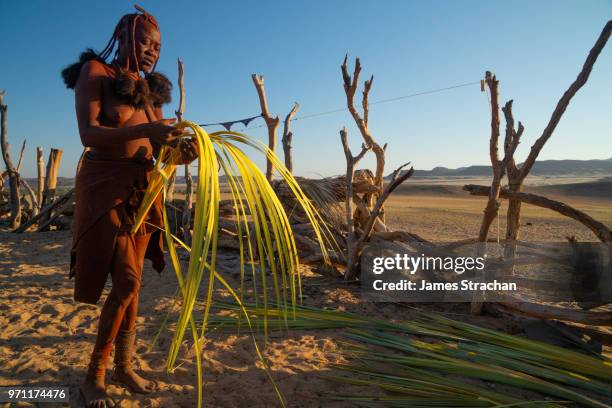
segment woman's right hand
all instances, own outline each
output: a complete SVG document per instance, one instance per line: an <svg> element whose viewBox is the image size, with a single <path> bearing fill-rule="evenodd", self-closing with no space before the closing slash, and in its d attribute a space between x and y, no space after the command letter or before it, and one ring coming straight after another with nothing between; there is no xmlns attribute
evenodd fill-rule
<svg viewBox="0 0 612 408"><path fill-rule="evenodd" d="M176 128L170 125L176 121L176 119L163 119L158 121L146 124L145 132L152 144L176 146L179 141L180 136L184 133L182 129Z"/></svg>

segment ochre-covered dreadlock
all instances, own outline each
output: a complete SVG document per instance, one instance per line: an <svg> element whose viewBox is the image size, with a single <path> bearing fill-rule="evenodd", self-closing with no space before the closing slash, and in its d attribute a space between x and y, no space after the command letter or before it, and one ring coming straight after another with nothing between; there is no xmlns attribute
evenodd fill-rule
<svg viewBox="0 0 612 408"><path fill-rule="evenodd" d="M134 6L138 12L124 15L117 24L110 39L104 48L99 54L90 48L81 54L79 61L65 68L62 72L62 76L66 85L70 89L74 89L78 80L83 65L89 61L94 60L107 64L109 57L113 55L112 62L120 69L116 79L115 90L120 98L137 108L144 108L148 102L155 107L170 102L172 85L168 79L162 74L155 72L157 60L150 73L145 73L145 79L140 78L136 79L129 72L140 72L136 49L136 30L138 25L146 22L151 24L159 31L159 26L155 17L137 5ZM127 35L126 42L125 59L122 66L118 65L119 46L122 35Z"/></svg>

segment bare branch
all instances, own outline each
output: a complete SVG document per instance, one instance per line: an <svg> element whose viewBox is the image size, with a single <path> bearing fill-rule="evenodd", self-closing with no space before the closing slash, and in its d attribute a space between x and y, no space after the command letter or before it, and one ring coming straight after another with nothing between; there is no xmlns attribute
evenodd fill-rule
<svg viewBox="0 0 612 408"><path fill-rule="evenodd" d="M588 228L603 242L612 242L612 233L606 225L592 218L591 216L564 203L552 200L545 197L533 194L521 192L516 192L503 189L500 192L500 197L506 199L512 199L533 205L552 210L575 220L581 223ZM485 186L471 185L466 185L462 188L467 191L472 195L485 196L489 194L490 188Z"/></svg>
<svg viewBox="0 0 612 408"><path fill-rule="evenodd" d="M282 141L285 162L285 166L292 174L293 170L292 149L292 138L293 134L290 130L290 123L292 119L299 109L299 105L296 101L292 108L285 118L284 123L284 127Z"/></svg>
<svg viewBox="0 0 612 408"><path fill-rule="evenodd" d="M364 156L371 148L372 147L368 146L364 143L362 144L362 148L359 154L356 156L354 158L355 163L359 162Z"/></svg>
<svg viewBox="0 0 612 408"><path fill-rule="evenodd" d="M43 148L39 146L37 149L37 200L41 208L42 206L45 181L45 168L44 163ZM77 170L78 172L78 165Z"/></svg>
<svg viewBox="0 0 612 408"><path fill-rule="evenodd" d="M37 215L39 210L40 210L40 205L37 200L36 194L24 178L20 178L20 182L21 184L26 190L30 198L30 200L32 204L32 214L33 216Z"/></svg>
<svg viewBox="0 0 612 408"><path fill-rule="evenodd" d="M494 173L497 171L499 159L498 148L498 142L500 133L499 128L500 123L499 116L499 82L496 78L490 71L486 71L485 78L486 83L489 88L491 101L491 134L489 148L490 146L490 158L493 168Z"/></svg>
<svg viewBox="0 0 612 408"><path fill-rule="evenodd" d="M375 183L381 192L383 189L383 183L385 159L385 154L384 150L373 138L368 128L367 123L359 114L356 109L354 103L354 97L358 84L358 79L361 69L359 58L356 59L354 72L352 78L348 73L347 58L346 55L344 61L341 67L347 103L347 107L358 127L366 145L370 146L376 157L376 162ZM370 90L373 78L366 82L367 91L364 89L365 102L367 107L367 94Z"/></svg>
<svg viewBox="0 0 612 408"><path fill-rule="evenodd" d="M16 170L19 174L21 169L21 168L23 161L24 153L26 146L26 142L28 141L24 139L20 153Z"/></svg>
<svg viewBox="0 0 612 408"><path fill-rule="evenodd" d="M514 119L512 111L513 100L509 100L502 109L505 118L506 124L505 136L504 143L504 152L505 156L503 160L504 164L513 159L514 154L518 146L520 141L520 137L523 131L521 123L519 121L519 132L515 131L514 126Z"/></svg>
<svg viewBox="0 0 612 408"><path fill-rule="evenodd" d="M183 120L183 116L185 107L185 102L184 79L184 66L183 61L179 58L177 58L178 70L178 82L180 94L179 104L179 108L174 112L179 122Z"/></svg>
<svg viewBox="0 0 612 408"><path fill-rule="evenodd" d="M264 84L264 77L256 74L252 74L252 80L257 91L260 103L262 114L268 129L268 147L273 152L275 151L276 141L276 131L280 121L279 116L273 117L269 114ZM267 161L266 176L267 180L271 182L273 177L274 167L269 158Z"/></svg>
<svg viewBox="0 0 612 408"><path fill-rule="evenodd" d="M529 155L520 169L520 179L524 180L530 171L544 145L551 136L554 131L571 100L578 91L587 81L594 65L599 55L605 46L612 32L612 20L607 22L593 47L590 51L583 66L581 71L575 80L566 91L558 102L556 107L552 114L548 124L541 135L531 148Z"/></svg>
<svg viewBox="0 0 612 408"><path fill-rule="evenodd" d="M368 99L369 93L371 89L374 76L372 75L370 79L365 81L364 84L364 88L362 100L362 105L364 113L364 122L366 126L368 125L369 107L369 103Z"/></svg>
<svg viewBox="0 0 612 408"><path fill-rule="evenodd" d="M19 226L21 219L21 207L19 189L19 174L16 170L10 157L7 130L7 116L8 106L4 103L3 99L5 92L0 90L0 142L3 158L9 178L10 196L10 206L11 210L10 223L10 228L16 228Z"/></svg>

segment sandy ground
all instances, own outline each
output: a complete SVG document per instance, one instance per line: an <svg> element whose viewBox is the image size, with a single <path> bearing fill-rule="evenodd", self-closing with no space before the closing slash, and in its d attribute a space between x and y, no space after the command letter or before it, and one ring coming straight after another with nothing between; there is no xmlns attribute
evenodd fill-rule
<svg viewBox="0 0 612 408"><path fill-rule="evenodd" d="M0 385L44 386L61 385L70 387L72 395L70 406L79 406L83 403L77 396L78 384L84 374L95 337L100 306L75 303L72 298L73 282L68 279L70 232L57 232L20 234L0 233ZM176 289L176 279L169 268L160 276L150 268L147 261L143 279L138 327L137 350L142 358L135 368L162 384L162 390L151 396L132 395L120 385L110 383L109 392L124 407L194 407L196 399L196 362L186 353L182 353L182 365L171 374L165 373L165 358L172 335L171 330L164 330L155 346L150 343L172 303ZM351 406L347 403L331 403L321 398L327 393L364 393L362 388L351 388L323 379L320 374L333 373L332 365L343 358L338 352L339 334L331 329L307 332L291 332L272 336L265 350L272 374L289 406L302 407ZM278 406L274 391L255 356L251 338L246 335L213 333L205 348L205 403L211 407L257 407ZM390 200L387 211L390 225L418 233L429 239L441 241L471 237L477 232L484 202L479 198L398 195ZM306 303L349 310L380 317L409 319L412 311L398 306L360 303L355 295L355 288L329 278L313 275L304 281ZM543 210L525 208L523 220L523 235L527 240L544 241L563 240L566 235L575 235L580 239L593 240L592 233L576 223ZM452 310L456 317L509 332L517 330L510 321L488 317L470 317L466 305L453 305ZM612 205L606 200L583 200L574 204L612 226ZM428 306L443 312L450 310L444 306Z"/></svg>
<svg viewBox="0 0 612 408"><path fill-rule="evenodd" d="M58 385L69 386L73 397L78 395L78 384L84 374L95 337L100 306L75 303L72 298L73 282L68 279L70 232L61 232L17 235L0 232L0 328L0 385L45 386ZM173 374L165 374L165 358L173 333L167 330L162 333L156 345L149 350L153 338L172 303L176 287L175 277L170 269L160 276L147 265L144 272L138 321L137 351L143 359L135 367L161 383L161 391L152 396L132 395L122 387L112 383L108 391L124 407L194 407L196 399L196 361L187 354ZM273 389L255 356L251 336L213 333L205 349L205 404L212 407L229 407L244 406L261 407L278 405ZM343 358L337 354L337 345L329 334L291 332L284 335L271 335L265 354L276 382L290 406L341 406L345 404L325 404L319 401L320 395L337 391L337 385L320 378L319 373ZM81 398L75 397L69 406L82 406Z"/></svg>
<svg viewBox="0 0 612 408"><path fill-rule="evenodd" d="M486 202L486 197L478 197L456 194L455 190L447 193L436 192L427 194L397 194L390 197L386 205L387 222L391 227L416 233L431 241L440 242L464 239L477 236ZM524 204L521 210L520 239L528 241L549 242L566 241L566 236L574 236L580 241L597 241L596 237L588 228L577 222L550 210ZM562 201L584 212L607 225L612 225L612 189L608 198L560 197L551 197ZM498 219L493 222L488 236L493 239L499 235L502 241L505 237L507 201L502 200Z"/></svg>

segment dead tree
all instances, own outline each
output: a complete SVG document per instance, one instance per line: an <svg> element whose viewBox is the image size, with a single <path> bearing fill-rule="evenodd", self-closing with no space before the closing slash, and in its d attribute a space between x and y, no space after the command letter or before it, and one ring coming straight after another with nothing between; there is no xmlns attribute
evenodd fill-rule
<svg viewBox="0 0 612 408"><path fill-rule="evenodd" d="M491 133L489 147L489 153L492 167L493 177L489 191L487 204L485 208L478 238L479 245L478 250L478 256L483 256L486 250L485 247L487 240L490 227L493 221L498 215L500 204L499 196L501 188L501 182L505 174L507 163L512 160L524 129L523 125L519 122L518 127L518 131L514 129L514 119L512 113L512 100L508 101L502 109L504 113L506 122L506 128L504 142L504 158L499 160L499 142L500 130L499 107L499 82L489 70L485 74L485 81L490 93L491 115ZM478 301L473 301L471 307L472 314L480 314L482 311L482 303Z"/></svg>
<svg viewBox="0 0 612 408"><path fill-rule="evenodd" d="M52 148L50 152L46 170L45 185L41 207L45 207L54 202L57 184L57 180L58 172L62 156L62 150ZM41 222L44 223L48 221L51 213L47 213L42 218Z"/></svg>
<svg viewBox="0 0 612 408"><path fill-rule="evenodd" d="M191 175L189 164L185 164L184 166L186 187L181 224L182 226L182 233L183 239L186 245L191 245L191 215L193 204L193 179ZM179 108L175 112L178 120L181 121L184 113L185 105L184 73L184 65L182 60L177 59L178 69L178 80L180 95ZM173 176L176 177L176 171Z"/></svg>
<svg viewBox="0 0 612 408"><path fill-rule="evenodd" d="M290 130L290 123L296 113L299 109L299 105L296 101L293 107L290 111L285 118L284 123L284 127L282 141L284 156L285 166L291 174L293 172L292 147L292 138L293 134Z"/></svg>
<svg viewBox="0 0 612 408"><path fill-rule="evenodd" d="M50 152L49 157L46 168L45 187L43 193L43 206L48 204L53 201L56 192L58 171L62 156L63 151L60 149L56 149L52 148Z"/></svg>
<svg viewBox="0 0 612 408"><path fill-rule="evenodd" d="M44 189L45 181L44 165L43 148L41 147L37 147L37 199L40 206L42 207Z"/></svg>
<svg viewBox="0 0 612 408"><path fill-rule="evenodd" d="M364 143L360 152L357 156L353 156L348 143L348 133L345 127L340 132L341 139L347 163L346 172L346 188L345 207L347 230L347 270L344 277L348 279L350 271L354 269L354 264L357 257L357 239L354 230L353 189L353 185L354 169L357 164L365 155L371 147Z"/></svg>
<svg viewBox="0 0 612 408"><path fill-rule="evenodd" d="M348 109L356 123L364 140L365 144L371 148L376 158L376 169L374 175L374 185L379 189L376 193L366 196L368 200L364 205L371 208L375 201L383 191L384 179L385 153L385 148L380 146L374 139L369 129L368 124L369 106L368 97L372 86L373 78L373 74L369 80L364 81L364 88L362 96L363 118L354 106L354 97L358 87L361 66L359 58L356 58L354 71L352 76L349 74L347 64L348 55L346 55L341 68ZM380 220L384 224L385 220L384 209L381 209Z"/></svg>
<svg viewBox="0 0 612 408"><path fill-rule="evenodd" d="M280 120L278 116L272 117L269 112L267 102L264 85L264 77L256 74L252 74L252 80L256 88L258 95L263 118L264 118L268 131L268 147L273 152L275 151L276 141L276 133ZM273 178L274 166L270 159L267 159L266 176L267 180L271 182Z"/></svg>
<svg viewBox="0 0 612 408"><path fill-rule="evenodd" d="M513 158L507 162L507 171L509 183L509 191L518 193L522 191L523 184L544 145L552 135L555 129L562 117L572 98L587 81L595 63L599 55L605 46L612 32L612 19L604 27L599 37L590 51L582 68L576 79L565 92L558 102L556 107L552 114L550 119L542 134L533 145L527 158L523 164L519 168ZM514 243L519 237L521 200L510 198L507 216L506 243L505 256L507 258L514 256L515 252L515 247Z"/></svg>
<svg viewBox="0 0 612 408"><path fill-rule="evenodd" d="M501 162L498 158L497 151L497 140L499 136L499 115L497 111L497 81L488 71L486 81L491 91L492 119L492 134L490 142L490 152L494 177L491 187L487 192L489 198L479 236L479 242L486 242L490 224L497 214L499 205L500 187L500 181L503 176L504 166L507 173L509 183L508 190L505 195L509 200L504 255L505 259L513 259L516 254L516 245L519 235L521 203L529 201L538 205L553 209L578 220L595 232L598 237L605 242L609 239L610 233L608 228L594 220L589 216L561 203L555 202L546 198L522 193L523 184L544 145L552 135L562 116L573 97L586 82L599 55L606 44L612 31L612 21L608 21L588 56L579 75L562 96L541 136L535 142L526 160L519 168L516 163L514 155L524 129L520 122L518 131L514 131L514 120L512 112L512 101L508 102L503 110L506 121L506 136L504 144L505 156ZM482 309L482 303L472 302L472 313L479 313ZM612 246L609 251L612 255ZM468 185L463 189L469 189Z"/></svg>
<svg viewBox="0 0 612 408"><path fill-rule="evenodd" d="M183 119L185 95L184 90L184 82L183 78L184 70L184 66L183 61L179 58L177 58L178 72L178 83L180 92L179 107L175 112L178 121L181 122ZM176 181L177 174L176 170L170 177L168 183L168 187L166 195L166 203L173 203L174 199L174 193Z"/></svg>
<svg viewBox="0 0 612 408"><path fill-rule="evenodd" d="M31 216L37 215L40 208L40 201L38 201L37 197L33 190L29 184L25 179L20 177L19 181L21 186L25 191L24 197L21 203L27 203L27 200L24 198L28 195L31 208L26 211L25 207L22 211L22 217L23 213L27 213ZM27 144L27 140L24 140L22 146L19 157L16 172L20 174L23 162L25 149Z"/></svg>
<svg viewBox="0 0 612 408"><path fill-rule="evenodd" d="M7 112L8 108L3 99L5 92L0 90L0 139L2 154L9 180L10 194L10 206L11 210L10 214L10 228L12 229L16 228L20 225L21 215L20 180L19 174L17 171L10 157L9 150L9 145L7 139Z"/></svg>
<svg viewBox="0 0 612 408"><path fill-rule="evenodd" d="M501 186L501 182L505 173L507 163L512 159L518 145L524 129L523 125L519 122L518 131L514 129L514 120L512 114L512 100L508 101L502 109L504 113L506 121L506 127L504 143L504 158L500 160L498 147L500 132L499 105L499 82L491 72L487 71L485 75L485 82L489 89L491 102L491 133L489 147L489 151L493 174L493 179L489 190L488 201L485 209L481 226L479 233L479 242L486 242L491 224L497 215L500 206L499 197Z"/></svg>
<svg viewBox="0 0 612 408"><path fill-rule="evenodd" d="M185 105L184 77L184 65L182 60L179 58L177 59L178 71L178 82L180 94L179 104L179 108L174 112L179 122L183 120L184 109Z"/></svg>
<svg viewBox="0 0 612 408"><path fill-rule="evenodd" d="M346 271L344 276L346 280L353 279L357 273L359 261L365 243L369 241L373 233L389 232L384 222L384 203L391 193L404 181L412 175L413 169L402 171L409 163L403 165L395 170L389 183L384 187L385 146L381 147L374 139L368 127L369 107L368 97L373 83L373 76L364 82L364 89L362 95L363 117L359 114L354 104L354 99L358 86L361 69L360 59L356 57L353 75L349 74L347 65L348 55L346 55L341 68L343 82L347 103L347 107L358 127L364 142L361 151L357 156L353 156L348 145L346 128L340 132L343 147L347 162L345 208L347 227L347 254ZM356 163L371 149L376 157L376 169L373 174L367 170L362 170L357 173L354 168ZM355 184L361 185L360 189L367 192L360 197L355 192ZM353 204L357 205L357 210L353 212ZM365 184L368 188L362 189Z"/></svg>

